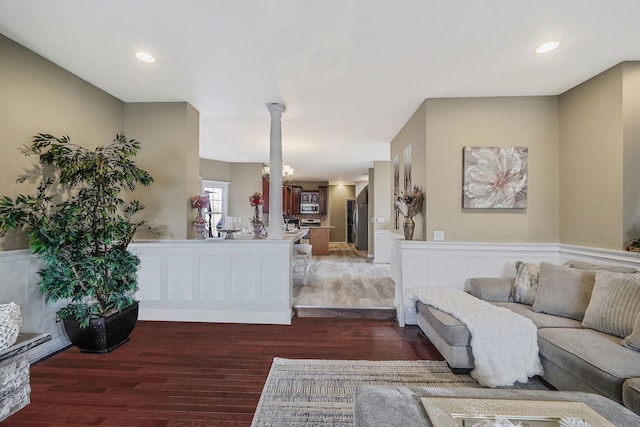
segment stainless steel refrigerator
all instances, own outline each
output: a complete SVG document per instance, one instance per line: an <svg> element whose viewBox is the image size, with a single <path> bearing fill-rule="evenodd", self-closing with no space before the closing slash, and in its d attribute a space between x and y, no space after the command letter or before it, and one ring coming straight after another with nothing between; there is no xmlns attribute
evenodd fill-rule
<svg viewBox="0 0 640 427"><path fill-rule="evenodd" d="M358 203L354 209L354 217L353 221L354 233L354 241L356 249L361 250L368 250L368 205L363 203Z"/></svg>

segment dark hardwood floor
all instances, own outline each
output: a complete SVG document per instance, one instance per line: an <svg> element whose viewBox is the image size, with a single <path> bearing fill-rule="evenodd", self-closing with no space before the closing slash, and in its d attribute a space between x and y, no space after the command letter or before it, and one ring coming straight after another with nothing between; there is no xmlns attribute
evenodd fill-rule
<svg viewBox="0 0 640 427"><path fill-rule="evenodd" d="M249 426L268 373L274 357L294 358L376 360L414 360L419 359L442 360L441 356L416 327L399 328L392 320L303 318L294 318L292 326L157 322L139 322L131 337L131 341L108 355L83 354L73 347L31 367L31 404L5 421L2 426L128 426L145 427L168 426Z"/></svg>

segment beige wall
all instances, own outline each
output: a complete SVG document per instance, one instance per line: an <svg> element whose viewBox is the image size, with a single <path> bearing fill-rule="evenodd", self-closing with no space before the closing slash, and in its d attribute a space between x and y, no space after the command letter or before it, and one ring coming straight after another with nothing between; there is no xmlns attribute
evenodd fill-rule
<svg viewBox="0 0 640 427"><path fill-rule="evenodd" d="M433 230L444 230L446 241L493 242L559 242L558 135L558 114L557 97L505 97L492 98L429 99L426 103L426 202L427 238L433 240ZM462 189L462 154L464 146L513 146L528 146L528 208L523 210L507 209L461 209Z"/></svg>
<svg viewBox="0 0 640 427"><path fill-rule="evenodd" d="M370 174L374 176L373 185L369 185L370 203L373 205L373 211L370 216L376 218L373 229L377 230L390 230L392 227L392 210L389 201L393 196L392 182L386 178L393 175L392 163L388 161L374 161L374 167ZM383 223L378 222L377 218L385 218ZM373 203L371 203L372 193L373 195Z"/></svg>
<svg viewBox="0 0 640 427"><path fill-rule="evenodd" d="M250 219L254 214L254 209L249 203L249 196L256 192L262 192L262 163L231 163L231 182L229 186L229 208L228 215L235 217L240 217L242 226L247 227L250 223Z"/></svg>
<svg viewBox="0 0 640 427"><path fill-rule="evenodd" d="M14 179L33 163L32 159L26 158L17 151L19 146L30 143L33 135L39 132L70 136L74 143L89 148L110 143L117 133L124 130L127 137L139 140L142 148L136 160L140 167L147 170L155 180L151 187L138 190L133 197L139 198L147 207L144 214L165 233L161 237L181 239L193 232L191 222L194 216L188 198L200 192L198 157L199 121L198 112L187 103L142 103L126 104L112 96L0 35L0 94L0 115L2 122L0 126L0 145L4 153L0 158L0 186L3 194L13 196L19 192L31 191L28 187L17 188ZM9 235L1 241L2 250L26 247L26 242ZM142 235L138 237L158 238L154 235Z"/></svg>
<svg viewBox="0 0 640 427"><path fill-rule="evenodd" d="M412 184L424 185L427 195L424 223L417 216L415 238L432 238L434 230L445 230L445 240L460 241L526 242L554 242L617 249L621 249L624 240L640 237L640 194L637 190L640 179L640 108L640 62L627 62L614 67L557 97L531 97L427 99L408 121L391 143L391 160L388 175L392 194L393 190L393 158L399 154L401 188L403 184L403 149L412 143L413 159ZM462 146L491 146L520 145L529 147L528 208L523 210L462 210L461 205L462 167ZM419 150L424 146L424 159L420 158Z"/></svg>
<svg viewBox="0 0 640 427"><path fill-rule="evenodd" d="M364 189L364 188L369 186L370 184L369 179L371 178L370 171L371 173L371 168L369 168L368 171L368 179L367 181L363 181L355 182L355 190L356 198L358 198L358 197ZM371 196L371 194L368 195Z"/></svg>
<svg viewBox="0 0 640 427"><path fill-rule="evenodd" d="M400 162L400 191L404 191L404 151L407 146L411 144L412 158L412 186L419 186L425 188L426 184L427 163L426 160L426 102L423 102L391 142L391 154L390 159L392 163L390 171L390 183L391 193L389 198L390 206L393 206L393 163L394 159L398 154ZM422 213L414 218L415 223L414 236L414 240L425 240L426 218L424 214L425 208L423 207ZM399 229L391 228L394 233L403 234L402 227L403 216L399 215Z"/></svg>
<svg viewBox="0 0 640 427"><path fill-rule="evenodd" d="M494 242L555 242L559 241L558 130L558 97L506 97L502 98L474 98L428 99L420 106L391 143L391 161L388 168L389 200L393 200L393 160L397 154L400 159L400 189L404 189L404 147L412 145L412 185L423 186L426 196L423 214L416 217L414 240L432 240L434 230L443 230L447 241ZM529 147L528 192L528 208L523 210L463 210L461 206L462 194L462 151L464 146L506 146L511 145ZM400 216L399 229L394 231L394 218L390 218L389 229L402 235L402 216Z"/></svg>
<svg viewBox="0 0 640 427"><path fill-rule="evenodd" d="M561 166L560 171L561 207L560 211L561 239L563 243L622 250L624 241L631 238L640 238L640 194L637 189L640 181L640 172L637 166L640 160L640 62L625 62L603 72L560 96L560 131L561 139L560 154Z"/></svg>
<svg viewBox="0 0 640 427"><path fill-rule="evenodd" d="M240 217L240 223L236 225L236 228L247 227L250 223L250 219L254 214L254 208L249 205L249 196L255 192L262 192L262 163L231 163L206 159L200 159L200 175L202 179L225 182L229 182L228 207L228 215L236 218Z"/></svg>
<svg viewBox="0 0 640 427"><path fill-rule="evenodd" d="M186 183L186 191L189 201L187 207L187 226L186 237L191 238L196 236L196 230L193 224L193 220L197 214L195 210L191 207L190 200L194 195L199 195L203 192L199 174L199 146L200 142L199 133L200 124L199 111L188 103L184 103L186 111L186 135L182 145L185 151L186 161L185 177Z"/></svg>
<svg viewBox="0 0 640 427"><path fill-rule="evenodd" d="M346 199L355 199L355 185L344 185L329 185L328 190L329 209L328 216L328 224L336 228L330 230L330 242L346 242L347 237L346 232Z"/></svg>
<svg viewBox="0 0 640 427"><path fill-rule="evenodd" d="M231 182L231 163L220 161L200 158L199 160L200 176L202 179L207 180L225 182Z"/></svg>
<svg viewBox="0 0 640 427"><path fill-rule="evenodd" d="M328 186L328 181L292 181L287 184L295 186L299 186L303 188L303 190L313 191L317 191L318 190L320 186Z"/></svg>
<svg viewBox="0 0 640 427"><path fill-rule="evenodd" d="M370 197L369 214L369 255L375 255L374 246L375 230L391 230L393 227L393 211L392 206L388 203L393 196L393 186L392 181L388 179L389 176L393 177L392 163L388 161L374 161L374 166L370 171L370 182L369 191ZM385 222L379 223L378 218L383 218ZM371 218L374 218L375 223L371 223Z"/></svg>
<svg viewBox="0 0 640 427"><path fill-rule="evenodd" d="M374 167L368 169L368 203L367 218L366 218L368 230L367 238L368 246L368 256L373 257L374 253L374 229L375 225L370 221L374 216L377 196L375 190L376 185L375 176L375 161L374 163ZM381 180L387 183L387 175L381 176ZM385 196L382 201L383 203L387 203L387 197ZM358 183L356 183L356 194L358 191Z"/></svg>
<svg viewBox="0 0 640 427"><path fill-rule="evenodd" d="M560 195L560 239L563 243L617 249L621 249L622 237L623 176L622 163L623 156L622 135L622 66L616 66L561 95L559 100L560 118Z"/></svg>
<svg viewBox="0 0 640 427"><path fill-rule="evenodd" d="M138 157L138 164L153 176L154 182L151 187L138 190L135 195L147 207L145 214L153 224L160 227L162 238L177 239L193 238L196 234L193 225L195 212L190 203L191 197L200 193L198 146L198 113L189 103L128 103L125 107L125 130L128 136L141 141L142 148ZM142 238L152 238L152 236L141 234Z"/></svg>
<svg viewBox="0 0 640 427"><path fill-rule="evenodd" d="M35 159L23 156L18 149L24 145L30 145L33 136L38 133L49 133L56 136L69 135L74 143L87 147L109 144L124 127L124 105L121 101L1 35L0 36L0 149L0 196L6 195L13 197L21 193L30 193L35 187L28 184L16 184L16 179L35 163ZM10 233L0 240L0 250L23 249L29 245L21 233Z"/></svg>
<svg viewBox="0 0 640 427"><path fill-rule="evenodd" d="M628 62L623 64L623 71L624 75L623 84L623 189L623 241L640 238L640 119L640 62Z"/></svg>

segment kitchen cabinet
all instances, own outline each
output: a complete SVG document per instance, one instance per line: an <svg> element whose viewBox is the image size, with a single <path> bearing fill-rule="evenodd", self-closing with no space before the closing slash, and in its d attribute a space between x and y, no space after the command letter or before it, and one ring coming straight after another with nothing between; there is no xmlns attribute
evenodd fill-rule
<svg viewBox="0 0 640 427"><path fill-rule="evenodd" d="M283 215L290 215L291 213L291 187L287 186L283 186L282 189L282 209Z"/></svg>
<svg viewBox="0 0 640 427"><path fill-rule="evenodd" d="M319 191L302 191L301 194L301 203L306 203L304 204L313 203L319 203Z"/></svg>
<svg viewBox="0 0 640 427"><path fill-rule="evenodd" d="M264 176L262 179L262 192L264 203L262 207L262 212L266 214L270 213L269 212L269 182Z"/></svg>
<svg viewBox="0 0 640 427"><path fill-rule="evenodd" d="M295 215L300 214L300 206L302 187L296 186L282 186L282 209L283 215ZM264 178L262 180L262 191L264 203L262 207L262 213L269 214L269 198L270 184L268 179Z"/></svg>
<svg viewBox="0 0 640 427"><path fill-rule="evenodd" d="M301 201L302 187L296 186L292 186L291 199L291 213L292 215L296 215L300 214L300 205Z"/></svg>
<svg viewBox="0 0 640 427"><path fill-rule="evenodd" d="M318 196L319 212L322 215L327 215L327 186L319 186Z"/></svg>
<svg viewBox="0 0 640 427"><path fill-rule="evenodd" d="M329 244L330 229L336 228L332 226L320 226L316 227L309 227L309 242L312 246L312 255L329 255L330 251Z"/></svg>

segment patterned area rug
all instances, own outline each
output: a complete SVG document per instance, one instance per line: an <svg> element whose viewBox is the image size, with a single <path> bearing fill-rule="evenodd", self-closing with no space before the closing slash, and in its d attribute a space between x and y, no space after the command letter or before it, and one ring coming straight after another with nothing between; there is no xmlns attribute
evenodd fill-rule
<svg viewBox="0 0 640 427"><path fill-rule="evenodd" d="M273 363L252 422L252 427L295 426L352 426L353 396L356 387L363 385L380 385L418 387L425 386L447 388L482 388L470 376L453 374L444 361L360 361L338 360L296 360L276 358ZM546 389L543 385L536 381L531 381L520 388Z"/></svg>

